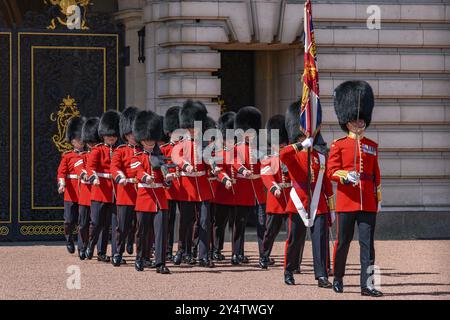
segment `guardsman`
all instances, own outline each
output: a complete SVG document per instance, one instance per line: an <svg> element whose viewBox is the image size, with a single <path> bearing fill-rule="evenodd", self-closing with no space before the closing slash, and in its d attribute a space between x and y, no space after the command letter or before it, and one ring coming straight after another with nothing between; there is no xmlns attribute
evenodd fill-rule
<svg viewBox="0 0 450 320"><path fill-rule="evenodd" d="M328 164L328 176L337 183L337 197L336 201L337 223L337 237L334 250L334 275L333 288L336 293L343 293L343 280L348 252L353 236L355 222L358 227L359 235L361 270L360 280L361 294L365 296L381 297L382 293L374 288L373 282L371 282L375 260L374 235L376 220L376 214L381 210L381 184L380 171L378 163L378 144L364 136L364 131L370 125L374 103L374 98L372 89L366 81L348 81L339 85L334 91L334 105L340 126L348 134L344 138L335 140L331 146Z"/></svg>
<svg viewBox="0 0 450 320"><path fill-rule="evenodd" d="M286 207L290 196L291 184L287 168L280 160L278 151L288 145L288 135L285 126L285 119L284 115L274 115L268 121L266 126L267 130L268 144L272 150L269 156L262 161L263 165L261 172L261 176L264 184L267 190L266 209L266 229L263 242L263 255L260 257L259 264L262 269L267 269L270 264L273 264L274 260L269 257L272 250L274 242L283 224L287 219ZM273 130L278 130L278 145L272 145L271 135Z"/></svg>
<svg viewBox="0 0 450 320"><path fill-rule="evenodd" d="M64 232L66 240L66 248L71 255L75 252L75 246L73 236L78 220L78 213L79 207L78 205L79 197L77 168L81 167L83 162L81 154L79 153L83 152L84 144L81 139L81 130L85 119L76 117L70 120L68 124L66 136L66 141L72 145L73 149L64 153L63 153L57 172L57 179L58 193L64 193Z"/></svg>
<svg viewBox="0 0 450 320"><path fill-rule="evenodd" d="M235 160L233 165L236 172L236 182L234 189L236 193L235 198L236 207L233 228L233 244L231 264L236 265L243 263L248 263L248 259L244 254L244 245L245 229L248 218L251 214L256 212L258 217L257 230L260 255L262 251L262 239L264 235L265 225L265 215L264 210L266 198L263 183L260 174L261 163L256 141L258 136L258 130L261 129L261 112L254 107L248 106L240 109L236 115L234 123L234 130L240 129L248 133L242 136L237 133L238 141L234 148Z"/></svg>
<svg viewBox="0 0 450 320"><path fill-rule="evenodd" d="M131 167L131 162L132 158L136 153L141 151L134 138L132 131L132 125L138 111L137 107L128 107L121 113L120 118L119 126L121 138L126 143L119 146L114 150L111 162L110 170L114 181L116 185L116 201L117 209L116 238L111 241L116 241L115 252L113 252L112 262L114 266L119 266L124 262L123 257L128 236L130 232L135 214L134 209L137 195L136 186L137 181L134 175L134 171Z"/></svg>
<svg viewBox="0 0 450 320"><path fill-rule="evenodd" d="M98 144L92 148L90 156L88 157L87 170L87 180L92 182L91 191L91 217L89 237L89 243L86 252L86 258L92 259L94 247L97 243L97 250L98 260L104 262L110 262L110 258L107 254L107 248L111 223L114 199L114 183L110 169L111 159L117 142L120 135L119 125L120 117L119 113L113 110L108 110L102 116L99 123L98 133L103 142Z"/></svg>
<svg viewBox="0 0 450 320"><path fill-rule="evenodd" d="M144 271L144 259L148 258L150 241L149 238L153 231L155 242L155 265L157 273L166 274L171 273L165 264L165 260L167 245L167 237L168 217L167 213L168 205L164 189L165 183L165 176L169 173L164 168L164 163L160 154L155 154L157 147L157 141L161 140L162 128L162 122L159 116L151 111L140 111L137 115L133 125L133 134L136 140L142 147L143 151L134 155L130 166L136 173L136 177L138 181L138 189L135 209L137 220L136 243L136 253L135 269L138 271Z"/></svg>
<svg viewBox="0 0 450 320"><path fill-rule="evenodd" d="M227 140L226 131L230 130L234 132L234 120L237 113L231 112L226 112L218 118L218 128L222 135L222 140L223 146L222 150L217 150L216 157L222 159L217 163L225 177L229 180L228 186L223 183L214 183L214 197L211 201L211 209L214 215L213 226L213 239L212 243L213 251L212 256L214 260L221 261L225 259L225 257L222 253L224 243L225 229L230 216L234 214L235 204L234 199L235 195L234 188L232 185L232 180L235 175L235 170L231 163L227 159L233 160L231 151L234 149L234 134L229 134L228 139Z"/></svg>
<svg viewBox="0 0 450 320"><path fill-rule="evenodd" d="M308 183L308 155L307 148L312 147L312 138L306 138L301 131L299 122L300 116L300 106L297 102L290 105L286 113L285 122L290 144L280 151L280 159L287 167L292 183L292 188L286 210L289 214L288 236L285 253L284 272L284 280L287 285L294 285L295 281L293 275L294 271L299 268L300 252L304 246L307 228L300 215L309 212L313 223L310 227L313 250L313 261L315 278L318 282L318 286L322 288L331 288L331 284L328 280L327 252L328 242L328 218L334 211L334 202L332 185L326 174L326 157L315 149L311 150L310 171L310 182ZM311 190L310 200L308 194L308 184Z"/></svg>
<svg viewBox="0 0 450 320"><path fill-rule="evenodd" d="M168 214L169 218L168 227L168 245L166 253L166 260L172 260L175 226L175 222L177 207L180 211L179 200L187 200L187 194L184 189L181 188L180 179L180 170L178 166L174 165L171 159L171 153L174 147L179 141L181 137L171 134L176 130L180 128L179 123L179 112L181 108L178 106L172 106L166 112L163 125L164 133L170 138L169 142L160 146L160 149L166 160L169 172L174 176L169 188L166 189L166 196L168 200Z"/></svg>
<svg viewBox="0 0 450 320"><path fill-rule="evenodd" d="M87 173L86 164L87 166L88 159L91 153L91 149L100 142L100 139L98 133L99 118L95 117L89 118L84 122L82 129L81 138L88 150L82 153L81 152L82 164L79 168L78 174L80 178L79 179L79 218L78 222L79 226L78 238L79 258L84 261L86 257L86 250L88 245L89 239L90 208L91 202L91 182L86 181Z"/></svg>

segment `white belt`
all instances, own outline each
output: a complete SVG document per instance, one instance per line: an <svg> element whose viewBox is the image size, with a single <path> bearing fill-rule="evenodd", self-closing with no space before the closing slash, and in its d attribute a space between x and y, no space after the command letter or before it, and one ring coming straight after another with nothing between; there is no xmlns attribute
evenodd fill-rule
<svg viewBox="0 0 450 320"><path fill-rule="evenodd" d="M83 184L86 184L91 185L92 183L88 181L82 180L80 178L80 182Z"/></svg>
<svg viewBox="0 0 450 320"><path fill-rule="evenodd" d="M96 173L97 176L100 177L108 179L111 179L112 178L112 174L108 173Z"/></svg>
<svg viewBox="0 0 450 320"><path fill-rule="evenodd" d="M208 180L211 181L216 181L217 179L217 177L209 177Z"/></svg>
<svg viewBox="0 0 450 320"><path fill-rule="evenodd" d="M285 188L287 188L292 187L292 183L282 183L278 184L280 187L284 189Z"/></svg>
<svg viewBox="0 0 450 320"><path fill-rule="evenodd" d="M207 173L205 171L201 171L189 173L182 171L181 174L181 176L192 177L196 177L203 176Z"/></svg>
<svg viewBox="0 0 450 320"><path fill-rule="evenodd" d="M127 178L126 181L128 183L137 183L137 179L135 178Z"/></svg>
<svg viewBox="0 0 450 320"><path fill-rule="evenodd" d="M78 175L74 174L70 174L65 176L67 177L65 178L72 179L78 179Z"/></svg>
<svg viewBox="0 0 450 320"><path fill-rule="evenodd" d="M238 173L237 176L238 177L240 178L253 180L254 179L259 179L261 176L258 174L253 174L248 177L247 177L243 175Z"/></svg>
<svg viewBox="0 0 450 320"><path fill-rule="evenodd" d="M161 183L155 183L149 184L143 183L139 183L138 186L140 188L162 188L163 186L163 184Z"/></svg>

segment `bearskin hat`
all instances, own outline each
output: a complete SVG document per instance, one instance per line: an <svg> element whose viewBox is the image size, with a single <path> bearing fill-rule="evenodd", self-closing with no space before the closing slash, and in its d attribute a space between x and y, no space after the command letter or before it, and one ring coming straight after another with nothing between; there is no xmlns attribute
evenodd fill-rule
<svg viewBox="0 0 450 320"><path fill-rule="evenodd" d="M283 143L287 144L289 142L288 135L285 125L285 116L280 114L278 114L273 116L267 121L266 128L268 131L267 135L268 143L271 144L271 130L276 129L280 130L279 131L279 144L283 144Z"/></svg>
<svg viewBox="0 0 450 320"><path fill-rule="evenodd" d="M101 120L97 117L92 117L87 119L84 123L82 127L81 138L84 143L87 143L96 144L102 141L101 140L98 133L98 129L100 121Z"/></svg>
<svg viewBox="0 0 450 320"><path fill-rule="evenodd" d="M161 128L161 137L160 141L163 141L165 143L169 142L170 140L169 136L166 133L164 129L165 117L159 115L160 124Z"/></svg>
<svg viewBox="0 0 450 320"><path fill-rule="evenodd" d="M217 124L215 120L212 118L208 116L207 115L206 120L203 124L203 130L205 131L209 129L215 129L217 128Z"/></svg>
<svg viewBox="0 0 450 320"><path fill-rule="evenodd" d="M261 112L256 108L251 106L247 106L242 108L238 111L234 120L234 129L241 129L245 131L249 129L253 129L257 131L261 129L262 123L262 117Z"/></svg>
<svg viewBox="0 0 450 320"><path fill-rule="evenodd" d="M100 137L109 136L121 137L120 136L120 128L119 130L120 115L117 111L113 110L106 110L108 111L104 112L100 119L98 133Z"/></svg>
<svg viewBox="0 0 450 320"><path fill-rule="evenodd" d="M334 92L334 108L341 128L346 132L348 131L346 124L357 119L358 117L358 95L360 100L359 119L363 119L366 123L366 127L369 127L371 121L374 104L374 95L371 86L365 81L360 81L356 80L354 81L347 81L339 85Z"/></svg>
<svg viewBox="0 0 450 320"><path fill-rule="evenodd" d="M81 139L82 129L83 125L86 120L84 117L75 117L77 118L73 118L68 122L66 134L66 141L70 143L73 139Z"/></svg>
<svg viewBox="0 0 450 320"><path fill-rule="evenodd" d="M161 141L162 137L163 128L162 124L161 117L152 111L140 111L136 116L133 126L133 131L132 131L136 141L139 142L147 140Z"/></svg>
<svg viewBox="0 0 450 320"><path fill-rule="evenodd" d="M126 140L125 136L131 133L132 133L133 123L134 120L139 110L137 107L131 106L129 107L128 107L121 113L120 118L119 125L120 131L120 135L123 140L126 141Z"/></svg>
<svg viewBox="0 0 450 320"><path fill-rule="evenodd" d="M236 113L231 111L229 112L227 112L221 115L218 120L218 128L221 132L224 139L226 136L226 130L229 129L234 129L234 122L236 115Z"/></svg>
<svg viewBox="0 0 450 320"><path fill-rule="evenodd" d="M180 123L179 116L181 107L177 106L171 106L166 112L164 118L164 130L165 134L168 134L180 128Z"/></svg>
<svg viewBox="0 0 450 320"><path fill-rule="evenodd" d="M200 121L205 124L207 116L207 110L204 104L199 101L187 100L183 105L179 113L180 127L184 129L194 128L194 121Z"/></svg>
<svg viewBox="0 0 450 320"><path fill-rule="evenodd" d="M302 131L300 129L300 104L297 100L297 102L292 103L288 108L285 115L285 129L286 127L289 143L293 143L297 142L298 138L303 137L304 135Z"/></svg>

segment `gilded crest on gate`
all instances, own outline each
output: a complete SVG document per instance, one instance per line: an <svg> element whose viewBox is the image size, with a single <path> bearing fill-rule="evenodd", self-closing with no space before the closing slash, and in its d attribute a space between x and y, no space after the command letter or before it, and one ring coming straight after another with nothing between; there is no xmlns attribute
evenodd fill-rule
<svg viewBox="0 0 450 320"><path fill-rule="evenodd" d="M87 8L91 0L44 0L44 3L47 5L57 6L59 10L52 18L48 27L47 25L47 29L54 30L57 26L57 22L61 25L66 26L70 29L74 29L89 30L89 27L87 25L86 16Z"/></svg>
<svg viewBox="0 0 450 320"><path fill-rule="evenodd" d="M72 149L71 143L65 141L67 128L69 121L74 118L80 117L80 113L77 107L77 105L74 99L68 95L67 98L63 98L63 102L59 106L59 110L55 115L55 112L51 113L50 118L51 122L57 122L58 133L52 136L52 140L59 152L62 153Z"/></svg>

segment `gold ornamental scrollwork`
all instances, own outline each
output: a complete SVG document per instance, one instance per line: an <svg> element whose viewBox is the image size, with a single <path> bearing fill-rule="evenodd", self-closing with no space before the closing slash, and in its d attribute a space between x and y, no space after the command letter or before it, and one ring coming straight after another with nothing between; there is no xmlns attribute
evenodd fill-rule
<svg viewBox="0 0 450 320"><path fill-rule="evenodd" d="M72 149L71 144L65 140L67 128L69 121L74 118L80 117L80 113L77 107L75 100L68 94L67 98L63 98L63 102L60 103L59 110L55 115L54 111L50 116L50 120L57 123L57 127L58 133L52 136L52 140L58 151L62 153Z"/></svg>
<svg viewBox="0 0 450 320"><path fill-rule="evenodd" d="M89 30L89 27L87 25L86 16L87 8L91 0L43 0L46 5L58 6L60 15L51 19L50 24L46 29L52 30L56 29L58 23L61 25L66 26L70 29L74 29ZM73 26L77 23L72 22L79 18L78 28ZM83 12L81 13L80 8L83 8Z"/></svg>

